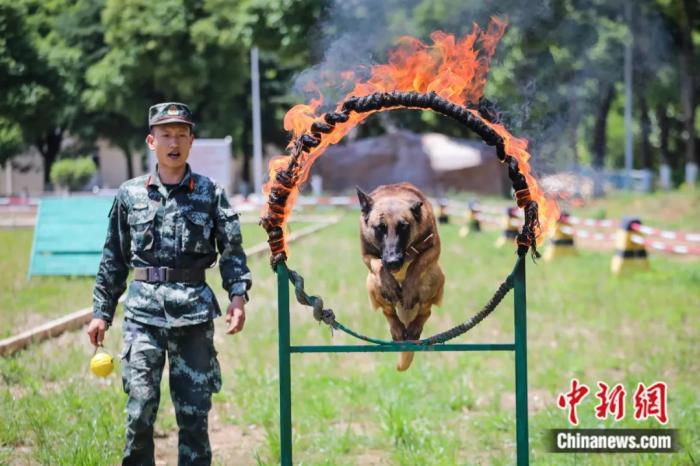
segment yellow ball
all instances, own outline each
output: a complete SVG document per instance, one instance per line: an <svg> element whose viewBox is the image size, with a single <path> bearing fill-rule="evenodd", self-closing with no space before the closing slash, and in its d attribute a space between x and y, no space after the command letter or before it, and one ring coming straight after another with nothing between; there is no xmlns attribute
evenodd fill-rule
<svg viewBox="0 0 700 466"><path fill-rule="evenodd" d="M93 356L90 362L90 368L93 373L97 376L101 377L105 377L109 375L112 371L114 366L112 356L105 352L100 352Z"/></svg>

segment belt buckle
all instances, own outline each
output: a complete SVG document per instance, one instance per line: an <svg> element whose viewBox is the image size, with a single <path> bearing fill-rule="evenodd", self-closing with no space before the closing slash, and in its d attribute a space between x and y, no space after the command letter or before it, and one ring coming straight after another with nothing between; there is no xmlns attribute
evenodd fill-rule
<svg viewBox="0 0 700 466"><path fill-rule="evenodd" d="M148 278L147 276L149 282L162 282L166 281L167 273L167 267L151 267L147 269L148 273Z"/></svg>

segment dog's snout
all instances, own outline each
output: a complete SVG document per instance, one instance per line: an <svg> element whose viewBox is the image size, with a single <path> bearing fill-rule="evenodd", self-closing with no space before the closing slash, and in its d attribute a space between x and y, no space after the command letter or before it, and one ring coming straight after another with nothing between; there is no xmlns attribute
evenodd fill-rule
<svg viewBox="0 0 700 466"><path fill-rule="evenodd" d="M383 261L385 266L391 271L395 271L401 268L403 264L403 259L401 256L395 255L393 256L388 257L384 260Z"/></svg>

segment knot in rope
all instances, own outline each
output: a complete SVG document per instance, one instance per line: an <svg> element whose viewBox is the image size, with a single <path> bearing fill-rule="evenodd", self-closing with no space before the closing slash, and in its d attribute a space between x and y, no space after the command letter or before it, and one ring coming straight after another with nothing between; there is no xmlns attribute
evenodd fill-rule
<svg viewBox="0 0 700 466"><path fill-rule="evenodd" d="M334 313L331 309L324 309L324 303L322 297L307 294L304 289L304 278L294 270L288 269L290 282L291 281L294 286L295 290L295 295L298 302L303 305L310 306L313 308L313 316L316 321L325 323L333 328L337 328L337 324Z"/></svg>

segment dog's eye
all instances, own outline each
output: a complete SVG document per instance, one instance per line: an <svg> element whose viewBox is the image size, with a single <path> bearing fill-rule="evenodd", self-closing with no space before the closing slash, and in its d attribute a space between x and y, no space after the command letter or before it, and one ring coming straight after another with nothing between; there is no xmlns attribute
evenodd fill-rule
<svg viewBox="0 0 700 466"><path fill-rule="evenodd" d="M384 234L387 230L387 228L385 224L381 223L374 227L376 231L376 232Z"/></svg>
<svg viewBox="0 0 700 466"><path fill-rule="evenodd" d="M409 226L408 222L402 221L400 222L399 222L397 226L399 230L405 231L406 230L410 227Z"/></svg>

